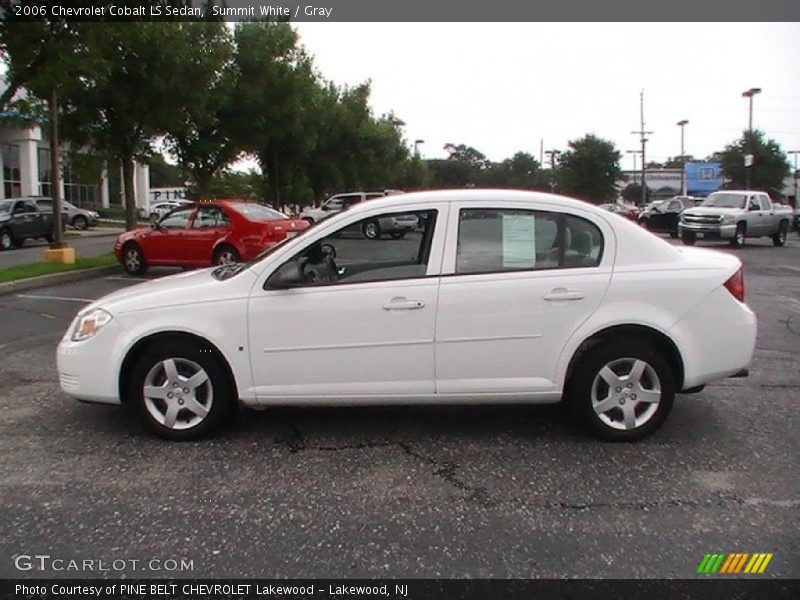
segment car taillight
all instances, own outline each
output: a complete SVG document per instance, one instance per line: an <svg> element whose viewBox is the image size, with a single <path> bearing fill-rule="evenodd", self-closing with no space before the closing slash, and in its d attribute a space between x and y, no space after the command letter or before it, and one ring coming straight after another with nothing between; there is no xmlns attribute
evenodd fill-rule
<svg viewBox="0 0 800 600"><path fill-rule="evenodd" d="M731 294L735 298L741 302L744 302L745 285L744 284L743 267L740 267L724 284L724 286Z"/></svg>

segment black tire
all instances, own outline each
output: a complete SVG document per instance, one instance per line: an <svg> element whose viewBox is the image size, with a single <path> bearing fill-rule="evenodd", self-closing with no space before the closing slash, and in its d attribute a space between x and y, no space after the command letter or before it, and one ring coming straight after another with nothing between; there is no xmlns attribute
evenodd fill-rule
<svg viewBox="0 0 800 600"><path fill-rule="evenodd" d="M162 438L177 441L197 440L207 436L221 428L236 412L235 388L224 364L217 354L202 344L174 340L163 343L154 344L136 361L126 383L127 399L134 401L150 431ZM195 386L191 381L192 376L200 374L201 369L206 377ZM174 370L166 366L171 362Z"/></svg>
<svg viewBox="0 0 800 600"><path fill-rule="evenodd" d="M406 231L399 231L397 232L393 232L389 235L394 239L403 239L406 235Z"/></svg>
<svg viewBox="0 0 800 600"><path fill-rule="evenodd" d="M648 230L652 229L650 227L650 220L645 218L640 220L640 225L646 229Z"/></svg>
<svg viewBox="0 0 800 600"><path fill-rule="evenodd" d="M216 266L241 262L241 257L238 251L233 247L224 243L214 251L212 258L212 264Z"/></svg>
<svg viewBox="0 0 800 600"><path fill-rule="evenodd" d="M88 227L88 221L86 217L82 215L76 215L72 220L72 226L79 230L86 230Z"/></svg>
<svg viewBox="0 0 800 600"><path fill-rule="evenodd" d="M627 442L641 439L653 433L663 424L673 405L675 394L675 376L670 365L660 352L646 342L630 338L616 338L601 343L587 352L576 366L568 383L568 399L577 415L597 436L610 441ZM613 377L616 385L609 384L606 377ZM641 401L645 397L658 400L654 402ZM634 380L626 381L633 374ZM603 404L609 407L603 411Z"/></svg>
<svg viewBox="0 0 800 600"><path fill-rule="evenodd" d="M736 231L734 237L730 241L730 246L736 248L741 247L745 245L746 235L746 224L742 222L737 224Z"/></svg>
<svg viewBox="0 0 800 600"><path fill-rule="evenodd" d="M16 245L15 240L10 230L6 228L0 230L0 250L9 250Z"/></svg>
<svg viewBox="0 0 800 600"><path fill-rule="evenodd" d="M52 244L54 241L54 237L51 233L47 233L49 234L44 235L44 239L49 243Z"/></svg>
<svg viewBox="0 0 800 600"><path fill-rule="evenodd" d="M779 226L778 232L772 236L773 245L777 247L781 247L785 245L788 232L788 224L786 221L782 221Z"/></svg>
<svg viewBox="0 0 800 600"><path fill-rule="evenodd" d="M679 237L677 231L670 231L669 234L670 238L675 239L676 239Z"/></svg>
<svg viewBox="0 0 800 600"><path fill-rule="evenodd" d="M365 238L373 240L378 240L381 236L380 224L375 220L373 219L366 222L362 227L362 232Z"/></svg>
<svg viewBox="0 0 800 600"><path fill-rule="evenodd" d="M309 225L310 226L315 224L315 220L309 217L303 217L303 220L307 222Z"/></svg>
<svg viewBox="0 0 800 600"><path fill-rule="evenodd" d="M693 246L696 242L696 236L694 233L684 232L681 237L683 244L689 246Z"/></svg>
<svg viewBox="0 0 800 600"><path fill-rule="evenodd" d="M122 265L124 269L129 275L135 276L144 275L149 268L141 248L138 244L131 242L122 247Z"/></svg>

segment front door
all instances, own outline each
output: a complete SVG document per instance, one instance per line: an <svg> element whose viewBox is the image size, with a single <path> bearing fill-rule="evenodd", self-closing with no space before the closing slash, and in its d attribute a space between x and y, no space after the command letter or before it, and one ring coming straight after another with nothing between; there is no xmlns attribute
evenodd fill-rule
<svg viewBox="0 0 800 600"><path fill-rule="evenodd" d="M429 396L434 393L434 342L442 235L436 228L437 216L443 208L433 206L415 212L423 226L401 239L367 239L360 232L367 219L353 217L327 236L310 238L304 249L278 267L264 285L257 285L250 299L248 315L250 349L256 396L264 403L289 397L311 401L395 400ZM295 268L300 280L291 289L275 289L275 277L284 267ZM386 216L380 213L369 217L373 219Z"/></svg>
<svg viewBox="0 0 800 600"><path fill-rule="evenodd" d="M201 266L211 264L215 242L226 235L230 228L229 219L221 208L215 205L202 205L198 207L190 227L184 233L183 245L185 250L185 259L192 265Z"/></svg>
<svg viewBox="0 0 800 600"><path fill-rule="evenodd" d="M557 364L563 348L573 332L597 309L610 281L613 251L610 231L605 223L588 215L568 214L551 209L535 210L522 206L453 204L447 239L457 238L455 252L445 256L436 332L437 394L453 395L473 393L523 394L554 391Z"/></svg>
<svg viewBox="0 0 800 600"><path fill-rule="evenodd" d="M194 208L190 207L172 211L159 222L158 227L153 229L150 233L146 242L145 257L147 261L180 265L187 263L187 253L184 235L190 223Z"/></svg>

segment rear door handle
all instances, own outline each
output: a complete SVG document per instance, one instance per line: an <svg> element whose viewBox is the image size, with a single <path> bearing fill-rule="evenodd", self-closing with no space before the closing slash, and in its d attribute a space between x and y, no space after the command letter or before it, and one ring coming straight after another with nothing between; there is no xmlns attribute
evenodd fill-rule
<svg viewBox="0 0 800 600"><path fill-rule="evenodd" d="M422 301L416 300L408 300L403 297L396 297L386 304L383 305L383 310L391 311L396 310L414 310L423 308L426 304Z"/></svg>
<svg viewBox="0 0 800 600"><path fill-rule="evenodd" d="M548 293L543 296L544 300L549 301L569 301L580 300L584 298L584 294L582 292L574 291L570 291L564 288L557 288Z"/></svg>

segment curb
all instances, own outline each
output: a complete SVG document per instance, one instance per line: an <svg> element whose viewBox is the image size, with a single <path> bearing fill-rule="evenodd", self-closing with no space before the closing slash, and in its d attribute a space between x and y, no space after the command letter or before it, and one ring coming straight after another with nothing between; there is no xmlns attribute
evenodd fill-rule
<svg viewBox="0 0 800 600"><path fill-rule="evenodd" d="M8 282L0 283L0 296L17 292L60 284L69 283L91 279L121 272L121 265L112 265L108 266L91 268L39 276Z"/></svg>

